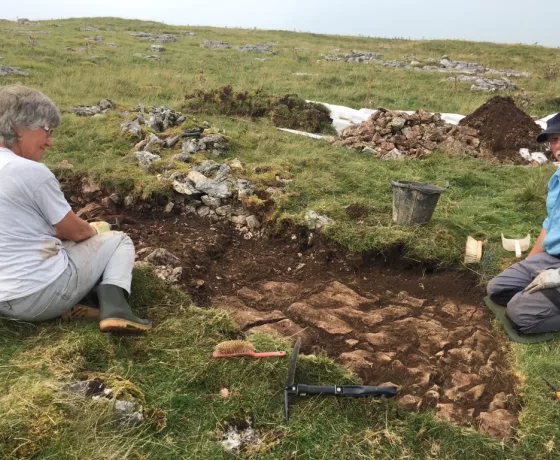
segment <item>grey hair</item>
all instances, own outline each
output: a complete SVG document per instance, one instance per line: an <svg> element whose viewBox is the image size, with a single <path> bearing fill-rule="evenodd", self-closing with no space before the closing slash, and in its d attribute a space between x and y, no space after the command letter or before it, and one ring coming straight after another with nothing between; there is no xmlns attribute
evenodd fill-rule
<svg viewBox="0 0 560 460"><path fill-rule="evenodd" d="M53 102L46 96L37 90L21 85L12 85L0 89L0 144L5 146L11 148L17 143L18 137L16 130L37 129L48 125L53 128L57 127L60 123L60 112Z"/></svg>

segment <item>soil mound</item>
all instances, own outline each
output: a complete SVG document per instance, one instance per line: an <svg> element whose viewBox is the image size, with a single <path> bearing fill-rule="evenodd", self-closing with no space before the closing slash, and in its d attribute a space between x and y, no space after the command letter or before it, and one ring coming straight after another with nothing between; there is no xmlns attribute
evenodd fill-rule
<svg viewBox="0 0 560 460"><path fill-rule="evenodd" d="M525 162L519 153L519 148L527 148L534 152L542 149L535 139L541 131L540 126L536 124L532 118L516 106L511 97L496 96L490 99L471 114L460 121L459 125L473 128L478 130L481 143L481 148L497 158L503 163L516 163L521 164Z"/></svg>

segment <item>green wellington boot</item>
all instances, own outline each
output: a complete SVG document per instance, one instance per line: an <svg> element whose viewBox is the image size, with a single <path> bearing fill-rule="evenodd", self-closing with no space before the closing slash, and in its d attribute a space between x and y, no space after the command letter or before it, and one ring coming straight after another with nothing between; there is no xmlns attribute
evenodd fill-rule
<svg viewBox="0 0 560 460"><path fill-rule="evenodd" d="M125 296L125 291L121 288L115 285L105 284L101 284L96 289L99 300L100 308L100 328L102 332L139 332L151 330L152 326L151 321L139 318L133 314Z"/></svg>

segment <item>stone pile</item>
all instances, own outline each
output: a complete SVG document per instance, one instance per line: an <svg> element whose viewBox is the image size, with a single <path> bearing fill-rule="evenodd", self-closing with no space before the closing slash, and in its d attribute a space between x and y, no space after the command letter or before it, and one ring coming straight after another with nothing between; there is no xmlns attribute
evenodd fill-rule
<svg viewBox="0 0 560 460"><path fill-rule="evenodd" d="M0 65L0 76L4 76L12 74L16 74L26 76L30 75L28 73L23 71L20 67L13 67Z"/></svg>
<svg viewBox="0 0 560 460"><path fill-rule="evenodd" d="M511 90L516 90L517 86L512 81L505 77L498 79L491 79L474 75L458 75L460 76L448 78L448 81L455 82L455 81L462 82L472 82L471 91L476 91L493 92Z"/></svg>
<svg viewBox="0 0 560 460"><path fill-rule="evenodd" d="M464 153L477 156L479 143L476 130L465 126L454 126L443 121L439 113L433 114L420 110L411 115L404 112L379 109L369 119L357 126L347 128L335 142L336 145L347 146L357 150L371 153L380 159L401 159L405 156L413 158L421 158L437 149L449 154Z"/></svg>
<svg viewBox="0 0 560 460"><path fill-rule="evenodd" d="M187 116L178 111L176 111L164 106L156 107L152 107L148 110L146 110L144 105L140 104L133 108L133 110L137 111L137 120L140 124L144 124L156 132L162 132L173 126L178 126L182 123L187 120Z"/></svg>
<svg viewBox="0 0 560 460"><path fill-rule="evenodd" d="M207 216L220 220L228 220L248 231L257 231L260 227L260 222L240 205L234 205L234 197L241 198L253 195L254 187L250 181L243 179L233 179L231 167L226 163L217 163L212 160L207 160L192 168L188 174L176 171L176 162L195 163L194 154L202 152L208 156L219 157L223 156L228 146L228 141L224 136L201 129L199 133L193 131L199 138L191 138L181 143L181 151L171 156L162 174L157 175L160 180L168 180L177 194L174 201L164 212L172 212L174 208L188 214L195 213L203 217ZM121 123L121 133L140 140L134 147L134 154L141 168L152 170L155 162L161 161L164 148L173 148L178 142L169 142L170 136L165 141L152 132L144 136L142 125L149 127L152 131L163 133L168 129L179 125L187 120L187 116L166 107L152 107L149 112L140 104L132 109L137 111L136 119ZM153 153L151 149L162 154Z"/></svg>
<svg viewBox="0 0 560 460"><path fill-rule="evenodd" d="M70 113L74 113L79 116L93 116L99 114L104 113L115 108L115 103L108 99L101 99L97 105L93 106L79 106L70 108L69 111Z"/></svg>

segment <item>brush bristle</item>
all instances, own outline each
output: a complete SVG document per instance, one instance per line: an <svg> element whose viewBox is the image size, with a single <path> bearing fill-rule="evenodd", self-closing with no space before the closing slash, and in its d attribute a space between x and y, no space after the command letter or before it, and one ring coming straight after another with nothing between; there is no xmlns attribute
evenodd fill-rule
<svg viewBox="0 0 560 460"><path fill-rule="evenodd" d="M239 340L223 341L215 346L215 351L221 354L233 354L250 352L254 352L254 348L252 344L246 341Z"/></svg>

